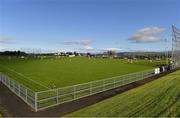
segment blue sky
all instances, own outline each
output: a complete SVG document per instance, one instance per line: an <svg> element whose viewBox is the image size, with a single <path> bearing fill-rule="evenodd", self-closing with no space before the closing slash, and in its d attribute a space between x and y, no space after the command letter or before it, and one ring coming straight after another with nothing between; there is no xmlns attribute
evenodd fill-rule
<svg viewBox="0 0 180 118"><path fill-rule="evenodd" d="M165 49L165 44L164 39L168 37L169 43L171 39L171 25L173 24L180 28L180 0L0 0L0 50L27 49L57 50L64 51L82 51L96 52L111 49L122 51L161 51Z"/></svg>

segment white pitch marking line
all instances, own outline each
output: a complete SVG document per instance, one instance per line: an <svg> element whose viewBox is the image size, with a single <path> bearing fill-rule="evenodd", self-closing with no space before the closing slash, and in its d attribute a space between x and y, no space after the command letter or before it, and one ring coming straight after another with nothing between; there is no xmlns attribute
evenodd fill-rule
<svg viewBox="0 0 180 118"><path fill-rule="evenodd" d="M48 87L44 85L43 85L40 83L33 80L28 77L27 77L21 73L18 72L10 68L0 65L1 66L4 68L5 68L23 77L37 84L42 86L43 87L47 88L48 89L52 89Z"/></svg>

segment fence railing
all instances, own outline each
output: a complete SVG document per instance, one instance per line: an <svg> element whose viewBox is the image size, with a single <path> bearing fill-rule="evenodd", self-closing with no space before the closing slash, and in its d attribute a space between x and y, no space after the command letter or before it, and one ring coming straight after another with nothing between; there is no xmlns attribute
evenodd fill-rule
<svg viewBox="0 0 180 118"><path fill-rule="evenodd" d="M29 105L31 107L36 111L41 110L54 106L67 102L69 102L75 100L105 91L122 86L130 83L144 79L155 75L154 73L154 69L150 69L152 70L148 70L120 76L110 78L81 84L71 86L60 88L47 90L45 91L35 92L32 90L19 83L7 76L1 73L0 74L0 81L5 85L13 92Z"/></svg>
<svg viewBox="0 0 180 118"><path fill-rule="evenodd" d="M44 91L37 92L37 109L40 110L45 109L49 107L55 106L63 103L68 102L79 99L85 97L95 94L105 91L122 86L136 81L144 79L150 77L154 75L154 70L146 70L148 71L138 72L134 73L120 76L116 77L112 77L112 78L95 81L90 82L76 85L66 87L62 88L53 89Z"/></svg>
<svg viewBox="0 0 180 118"><path fill-rule="evenodd" d="M6 75L0 72L0 82L1 82L6 86L14 93L18 96L26 103L32 108L36 110L37 106L36 105L37 101L36 103L37 99L36 101L36 93L32 90L23 85L16 81L12 79Z"/></svg>

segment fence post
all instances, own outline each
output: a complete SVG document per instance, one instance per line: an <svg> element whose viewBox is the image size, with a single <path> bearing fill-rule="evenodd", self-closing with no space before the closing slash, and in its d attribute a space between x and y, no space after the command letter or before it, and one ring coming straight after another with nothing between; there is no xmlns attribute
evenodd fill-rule
<svg viewBox="0 0 180 118"><path fill-rule="evenodd" d="M7 87L9 87L8 82L9 82L7 76L6 77L6 81Z"/></svg>
<svg viewBox="0 0 180 118"><path fill-rule="evenodd" d="M18 84L18 93L20 97L20 84Z"/></svg>
<svg viewBox="0 0 180 118"><path fill-rule="evenodd" d="M103 92L105 89L105 80L103 80Z"/></svg>
<svg viewBox="0 0 180 118"><path fill-rule="evenodd" d="M35 111L37 112L38 107L37 104L37 92L35 92Z"/></svg>
<svg viewBox="0 0 180 118"><path fill-rule="evenodd" d="M10 79L8 79L8 85L11 90L10 86L11 88L10 83Z"/></svg>
<svg viewBox="0 0 180 118"><path fill-rule="evenodd" d="M0 80L2 83L2 74L0 72Z"/></svg>
<svg viewBox="0 0 180 118"><path fill-rule="evenodd" d="M13 84L13 90L15 93L15 89L14 80L12 80Z"/></svg>
<svg viewBox="0 0 180 118"><path fill-rule="evenodd" d="M27 88L25 88L25 89L26 101L27 103L27 96L28 96L27 92Z"/></svg>
<svg viewBox="0 0 180 118"><path fill-rule="evenodd" d="M73 99L77 98L76 97L76 92L75 94L76 90L76 86L74 86L73 95Z"/></svg>
<svg viewBox="0 0 180 118"><path fill-rule="evenodd" d="M141 73L137 73L137 80L141 80Z"/></svg>
<svg viewBox="0 0 180 118"><path fill-rule="evenodd" d="M5 76L4 77L5 80L4 80L6 87L7 85L7 80Z"/></svg>
<svg viewBox="0 0 180 118"><path fill-rule="evenodd" d="M115 88L116 87L115 84L116 84L115 79L113 79L114 87Z"/></svg>
<svg viewBox="0 0 180 118"><path fill-rule="evenodd" d="M90 95L92 95L92 81L90 84Z"/></svg>
<svg viewBox="0 0 180 118"><path fill-rule="evenodd" d="M6 86L6 79L4 75L3 76L3 82Z"/></svg>
<svg viewBox="0 0 180 118"><path fill-rule="evenodd" d="M146 72L146 78L150 77L152 75L148 72Z"/></svg>
<svg viewBox="0 0 180 118"><path fill-rule="evenodd" d="M57 93L57 105L59 101L58 99L59 99L58 87L56 91Z"/></svg>

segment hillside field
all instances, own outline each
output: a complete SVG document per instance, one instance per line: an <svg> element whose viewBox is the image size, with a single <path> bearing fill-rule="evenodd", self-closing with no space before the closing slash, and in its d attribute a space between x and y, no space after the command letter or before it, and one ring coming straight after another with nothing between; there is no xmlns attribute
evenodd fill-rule
<svg viewBox="0 0 180 118"><path fill-rule="evenodd" d="M75 112L68 115L66 116L77 117L180 117L180 70L179 70L175 72L144 85L126 92L122 94L120 94L116 96L105 100L101 102L90 106Z"/></svg>
<svg viewBox="0 0 180 118"><path fill-rule="evenodd" d="M122 59L109 59L95 58L79 57L71 58L65 57L57 58L53 57L44 59L26 58L25 59L17 58L7 58L1 57L0 60L0 72L1 72L8 75L9 76L13 79L35 91L45 90L55 88L63 87L78 84L97 80L104 79L112 77L145 70L154 68L164 63L165 63L165 61L161 61L155 60L151 62L148 60L141 60L135 61L131 63L126 60Z"/></svg>

